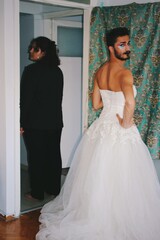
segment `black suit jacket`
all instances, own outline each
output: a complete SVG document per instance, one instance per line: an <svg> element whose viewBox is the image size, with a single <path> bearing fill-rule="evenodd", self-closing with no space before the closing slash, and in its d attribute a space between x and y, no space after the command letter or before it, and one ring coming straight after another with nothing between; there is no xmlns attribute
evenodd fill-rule
<svg viewBox="0 0 160 240"><path fill-rule="evenodd" d="M42 62L40 61L29 65L24 69L21 80L20 93L20 121L21 127L31 129L57 129L63 127L62 110L63 83L63 74L60 68L56 66L52 68L50 68Z"/></svg>

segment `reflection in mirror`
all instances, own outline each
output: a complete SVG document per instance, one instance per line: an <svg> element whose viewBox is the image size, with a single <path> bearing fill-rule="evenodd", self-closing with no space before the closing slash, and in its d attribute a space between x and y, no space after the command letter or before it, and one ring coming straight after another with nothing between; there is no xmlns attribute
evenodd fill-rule
<svg viewBox="0 0 160 240"><path fill-rule="evenodd" d="M61 67L64 74L64 79L63 110L64 128L62 132L62 139L61 143L63 170L62 168L61 184L63 185L67 172L73 157L74 151L81 137L82 129L81 131L82 121L82 92L82 80L83 36L83 10L72 7L67 7L22 0L20 0L20 76L26 66L33 63L28 58L27 48L30 42L34 37L41 36L45 36L52 39L57 43L60 53ZM31 201L25 198L26 193L30 191L30 186L29 182L27 154L23 139L21 137L21 213L31 211L34 209L40 208L47 202L51 200L49 195L45 194L45 199L42 201ZM68 43L72 44L71 47ZM72 100L74 95L74 101Z"/></svg>

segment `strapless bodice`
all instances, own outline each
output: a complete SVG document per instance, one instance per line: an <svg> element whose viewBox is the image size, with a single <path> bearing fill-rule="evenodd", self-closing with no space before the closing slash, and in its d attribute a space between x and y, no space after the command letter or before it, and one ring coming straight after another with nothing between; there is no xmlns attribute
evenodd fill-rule
<svg viewBox="0 0 160 240"><path fill-rule="evenodd" d="M116 92L108 90L104 90L100 89L100 93L102 98L103 105L103 109L101 115L112 113L115 115L117 113L119 113L122 117L125 102L125 98L123 93L122 91ZM134 94L135 98L137 93L135 86L133 86Z"/></svg>

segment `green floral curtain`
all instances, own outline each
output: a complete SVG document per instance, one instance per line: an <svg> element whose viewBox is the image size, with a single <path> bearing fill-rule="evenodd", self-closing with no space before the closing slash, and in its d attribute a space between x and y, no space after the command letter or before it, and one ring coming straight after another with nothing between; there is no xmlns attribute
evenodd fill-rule
<svg viewBox="0 0 160 240"><path fill-rule="evenodd" d="M108 53L106 47L106 38L105 40L106 31L112 28L125 26L130 29L131 45L131 57L127 64L134 76L134 83L137 89L136 103L137 102L135 113L135 121L143 139L150 151L153 159L160 159L160 3L155 3L139 4L133 3L131 4L122 6L106 7L96 7L92 10L91 19L90 42L90 55L89 78L89 112L88 125L90 125L101 112L95 112L92 107L91 97L93 86L94 75L97 70L108 58Z"/></svg>

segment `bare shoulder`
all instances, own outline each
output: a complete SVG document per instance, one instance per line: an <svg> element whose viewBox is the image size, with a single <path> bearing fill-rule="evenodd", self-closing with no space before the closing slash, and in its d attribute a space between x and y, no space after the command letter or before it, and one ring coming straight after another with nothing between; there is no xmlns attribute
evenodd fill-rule
<svg viewBox="0 0 160 240"><path fill-rule="evenodd" d="M121 84L121 85L125 86L123 85L133 85L133 77L132 72L128 69L125 68L121 70L119 74L120 74Z"/></svg>
<svg viewBox="0 0 160 240"><path fill-rule="evenodd" d="M96 76L101 75L106 69L106 65L107 67L108 63L104 63L98 70L97 69Z"/></svg>
<svg viewBox="0 0 160 240"><path fill-rule="evenodd" d="M98 80L99 78L100 80L102 76L106 74L106 71L108 63L106 61L97 71L95 74L95 78Z"/></svg>

